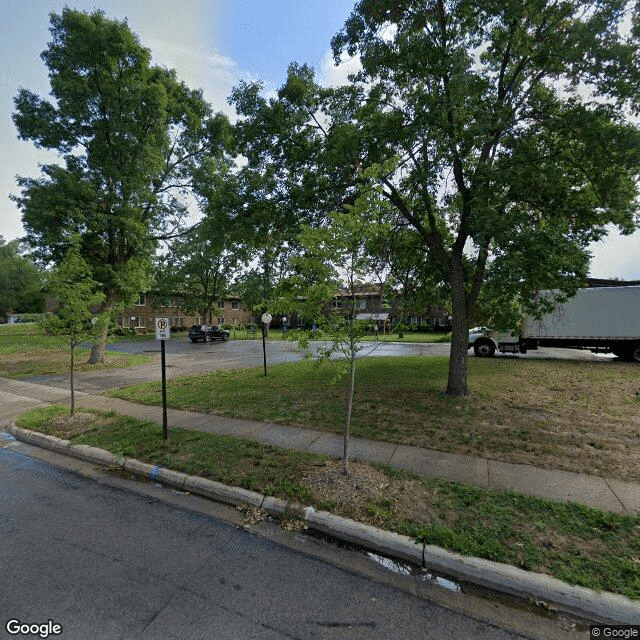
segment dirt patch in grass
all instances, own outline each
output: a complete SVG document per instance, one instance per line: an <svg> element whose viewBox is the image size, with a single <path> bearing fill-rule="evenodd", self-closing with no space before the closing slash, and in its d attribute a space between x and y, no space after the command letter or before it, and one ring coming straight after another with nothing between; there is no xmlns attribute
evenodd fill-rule
<svg viewBox="0 0 640 640"><path fill-rule="evenodd" d="M395 517L420 522L434 522L435 514L430 505L431 494L415 479L392 478L383 470L364 463L353 461L349 462L349 475L344 475L341 460L328 460L323 463L309 468L302 480L309 489L316 502L330 506L337 511L363 522L379 526L383 519L381 511L392 511Z"/></svg>
<svg viewBox="0 0 640 640"><path fill-rule="evenodd" d="M85 434L95 426L95 424L104 420L97 415L92 413L79 412L75 412L74 415L60 415L53 418L49 421L48 425L52 433L59 437L66 439L79 435Z"/></svg>

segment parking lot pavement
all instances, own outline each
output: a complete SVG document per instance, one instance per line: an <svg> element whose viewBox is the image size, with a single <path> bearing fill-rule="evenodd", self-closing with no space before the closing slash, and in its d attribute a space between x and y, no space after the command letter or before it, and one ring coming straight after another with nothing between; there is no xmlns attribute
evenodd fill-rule
<svg viewBox="0 0 640 640"><path fill-rule="evenodd" d="M180 376L222 369L258 368L263 366L262 340L231 340L227 342L192 343L185 338L165 340L166 362L166 374L169 379ZM161 375L160 362L160 342L153 340L133 340L109 344L106 350L130 353L141 353L153 356L153 361L149 364L123 368L76 374L76 388L81 391L96 392L158 379ZM361 344L365 347L359 357L408 356L449 356L450 347L449 343L399 343L374 342ZM269 340L266 344L267 364L275 364L298 361L317 354L318 348L328 344L323 342L312 342L310 351L301 350L296 343L283 340ZM545 348L525 355L497 354L496 358L537 359L543 358L588 361L599 361L614 360L613 356L569 349ZM68 388L68 376L38 376L28 380L57 388Z"/></svg>

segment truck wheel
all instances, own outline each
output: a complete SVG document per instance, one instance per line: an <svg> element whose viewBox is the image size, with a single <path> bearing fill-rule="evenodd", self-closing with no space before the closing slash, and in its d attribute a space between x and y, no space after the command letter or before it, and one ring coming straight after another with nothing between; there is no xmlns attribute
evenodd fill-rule
<svg viewBox="0 0 640 640"><path fill-rule="evenodd" d="M223 334L222 340L224 341L228 341L229 340L229 336L227 334Z"/></svg>
<svg viewBox="0 0 640 640"><path fill-rule="evenodd" d="M640 343L633 346L630 351L630 360L636 362L640 362Z"/></svg>
<svg viewBox="0 0 640 640"><path fill-rule="evenodd" d="M489 340L485 339L479 339L474 343L473 347L474 353L476 357L493 357L495 353L495 346L493 342Z"/></svg>
<svg viewBox="0 0 640 640"><path fill-rule="evenodd" d="M198 340L195 338L190 338L190 340L192 343L196 343Z"/></svg>

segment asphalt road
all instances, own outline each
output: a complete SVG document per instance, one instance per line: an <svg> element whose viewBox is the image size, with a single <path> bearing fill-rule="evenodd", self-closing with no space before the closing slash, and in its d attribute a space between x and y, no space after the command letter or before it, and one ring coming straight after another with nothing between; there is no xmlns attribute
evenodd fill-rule
<svg viewBox="0 0 640 640"><path fill-rule="evenodd" d="M66 639L217 639L221 640L343 638L423 640L467 638L509 640L523 637L417 596L386 583L334 565L316 554L303 553L203 513L182 508L150 495L142 495L94 481L27 456L12 443L0 445L0 637L26 637L8 634L7 622L61 625L62 635L49 635Z"/></svg>

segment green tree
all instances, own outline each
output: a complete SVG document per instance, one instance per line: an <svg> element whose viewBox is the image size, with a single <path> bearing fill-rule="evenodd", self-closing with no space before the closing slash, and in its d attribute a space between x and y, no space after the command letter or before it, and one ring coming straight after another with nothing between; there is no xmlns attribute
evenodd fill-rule
<svg viewBox="0 0 640 640"><path fill-rule="evenodd" d="M261 95L263 86L260 82L251 83L241 82L233 91L229 100L238 113L238 121L234 129L236 150L245 160L232 181L227 181L226 190L212 189L211 200L216 202L216 216L225 211L238 228L247 247L253 252L254 266L243 275L240 284L245 302L256 312L264 311L264 301L272 296L279 280L291 274L291 266L299 248L297 238L303 226L327 218L330 211L341 208L343 195L336 187L335 177L319 169L327 132L322 123L328 116L333 90L321 88L314 80L313 70L307 66L293 63L289 67L286 81L274 97L265 98Z"/></svg>
<svg viewBox="0 0 640 640"><path fill-rule="evenodd" d="M640 136L624 117L638 108L638 14L633 15L634 29L624 34L625 0L586 1L480 0L361 0L332 44L336 60L346 54L360 57L363 69L354 79L351 115L340 126L352 141L350 166L370 166L397 157L396 169L378 179L399 220L415 231L423 252L431 252L445 273L451 293L453 331L447 394L466 395L468 324L478 315L484 281L493 281L493 288L528 304L537 289L556 288L570 295L588 272L587 244L604 236L609 222L630 233L636 224Z"/></svg>
<svg viewBox="0 0 640 640"><path fill-rule="evenodd" d="M296 314L315 324L329 340L326 346L317 347L317 364L328 363L336 369L336 380L346 375L348 380L343 427L343 444L342 467L344 475L349 473L349 441L355 391L357 360L369 355L380 345L362 342L371 329L371 321L359 319L359 296L363 283L371 274L371 255L367 249L372 230L371 215L376 206L369 193L362 196L352 205L347 205L344 211L331 213L326 223L319 227L305 226L298 239L301 251L292 261L295 274L280 283L274 299L269 303L269 308L280 314ZM291 339L296 339L306 348L314 332L298 331L291 334ZM340 307L334 307L336 291L340 293ZM343 357L334 360L336 353Z"/></svg>
<svg viewBox="0 0 640 640"><path fill-rule="evenodd" d="M424 316L432 310L448 311L450 304L449 288L446 281L446 274L430 252L425 252L418 236L404 225L391 225L385 222L377 222L374 229L370 231L371 237L369 250L383 268L389 288L389 297L393 299L393 309L403 325L409 315ZM385 213L388 213L389 204L383 201Z"/></svg>
<svg viewBox="0 0 640 640"><path fill-rule="evenodd" d="M4 237L0 236L0 318L11 312L42 312L44 308L44 299L42 291L43 279L41 272L30 258L21 254L19 241L15 240L5 243Z"/></svg>
<svg viewBox="0 0 640 640"><path fill-rule="evenodd" d="M151 55L124 22L107 19L100 10L90 14L65 8L60 15L50 14L52 40L41 56L50 74L51 102L23 88L15 99L14 121L21 139L32 141L38 147L57 151L62 163L44 165L39 178L18 178L21 195L14 198L21 210L28 240L45 264L60 261L70 247L70 238L78 233L81 237L80 250L105 294L104 309L127 304L151 285L152 260L159 240L170 236L199 201L194 185L200 172L209 176L218 169L228 138L228 122L225 116L212 114L200 91L192 90L176 79L175 71L151 65ZM98 338L89 361L103 361L107 326Z"/></svg>
<svg viewBox="0 0 640 640"><path fill-rule="evenodd" d="M101 332L104 326L108 326L109 310L96 314L95 309L100 308L105 296L99 289L99 284L92 277L91 269L87 262L82 258L78 242L71 245L63 259L47 276L46 291L53 299L58 307L55 313L49 315L41 324L46 331L58 337L63 345L70 349L70 386L71 396L70 413L74 415L75 403L74 372L75 349L79 343L95 338L96 333Z"/></svg>
<svg viewBox="0 0 640 640"><path fill-rule="evenodd" d="M231 247L229 235L221 228L211 228L210 220L206 220L185 237L176 239L170 244L168 253L159 259L156 269L155 286L164 297L175 295L180 298L182 310L187 314L203 316L204 322L213 323L213 309L222 298L227 294L236 269L242 257L241 249Z"/></svg>

